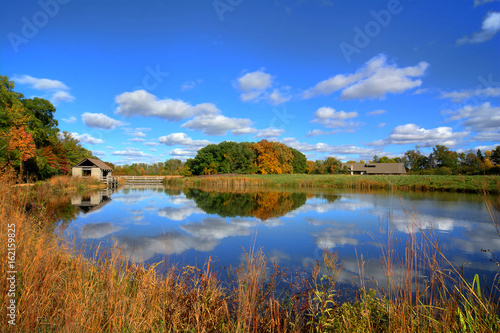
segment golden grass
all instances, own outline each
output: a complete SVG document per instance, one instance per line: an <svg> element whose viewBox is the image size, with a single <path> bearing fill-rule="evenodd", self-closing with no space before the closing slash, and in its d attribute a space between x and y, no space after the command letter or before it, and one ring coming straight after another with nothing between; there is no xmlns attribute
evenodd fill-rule
<svg viewBox="0 0 500 333"><path fill-rule="evenodd" d="M224 286L211 267L210 259L202 269L188 266L182 268L172 267L160 276L154 268L128 263L116 250L107 256L95 255L93 260L86 260L82 254L75 255L65 247L58 244L58 240L42 220L48 220L46 205L49 199L34 200L42 195L53 196L54 186L64 188L65 179L55 179L50 187L39 186L31 189L14 186L12 174L0 173L0 241L5 245L0 248L0 298L3 314L0 320L0 332L336 332L495 332L500 328L496 290L497 286L488 292L477 278L470 282L463 278L458 268L449 263L430 234L423 230L418 230L418 214L409 212L409 218L414 220L416 231L424 235L424 240L409 239L403 260L394 255L389 242L383 250L382 261L387 273L388 286L379 296L362 288L358 301L340 304L336 302L336 278L341 270L341 261L335 253L326 251L322 262L317 265L310 280L291 273L286 275L287 294L276 292L276 286L284 281L282 273L275 264L271 269L261 251L245 252L245 260L234 272L234 287ZM14 294L9 294L9 268L8 238L13 238L12 224L15 224L15 287ZM7 306L12 299L16 302L15 325L10 325ZM27 211L33 204L41 207ZM420 277L425 274L428 278L423 281Z"/></svg>

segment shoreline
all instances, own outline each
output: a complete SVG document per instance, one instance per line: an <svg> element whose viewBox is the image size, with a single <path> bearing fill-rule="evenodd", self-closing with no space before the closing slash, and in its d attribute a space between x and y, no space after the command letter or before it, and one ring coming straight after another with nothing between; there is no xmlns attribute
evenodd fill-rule
<svg viewBox="0 0 500 333"><path fill-rule="evenodd" d="M217 175L173 178L166 180L165 185L204 186L213 186L231 188L249 186L292 188L327 188L350 189L389 189L403 191L428 192L459 192L489 194L500 194L500 176L472 176L452 175L448 176L436 175L390 175L386 176L378 175L311 175L297 174L275 175L247 175L223 174Z"/></svg>

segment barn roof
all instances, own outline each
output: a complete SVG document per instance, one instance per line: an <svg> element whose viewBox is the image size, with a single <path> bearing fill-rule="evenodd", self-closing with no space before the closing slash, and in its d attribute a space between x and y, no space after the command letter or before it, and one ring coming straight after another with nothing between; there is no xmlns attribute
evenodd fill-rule
<svg viewBox="0 0 500 333"><path fill-rule="evenodd" d="M347 167L349 171L353 171L354 172L359 171L363 171L369 174L405 174L406 170L403 163L343 163L341 168Z"/></svg>
<svg viewBox="0 0 500 333"><path fill-rule="evenodd" d="M112 171L112 168L100 160L98 159L85 158L74 166L72 167L78 167L82 165L87 160L94 164L94 165L102 170L108 171Z"/></svg>

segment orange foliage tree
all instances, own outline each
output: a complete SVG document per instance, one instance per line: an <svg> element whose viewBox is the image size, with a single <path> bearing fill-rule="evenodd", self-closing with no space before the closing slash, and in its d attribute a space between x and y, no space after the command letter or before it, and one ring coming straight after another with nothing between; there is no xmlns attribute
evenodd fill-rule
<svg viewBox="0 0 500 333"><path fill-rule="evenodd" d="M30 133L27 133L24 128L24 126L19 127L11 127L9 133L9 146L8 151L16 153L19 157L20 161L20 174L23 175L23 162L25 162L29 159L35 156L36 148L34 141Z"/></svg>
<svg viewBox="0 0 500 333"><path fill-rule="evenodd" d="M255 162L258 169L261 174L278 174L293 173L293 168L292 164L293 158L293 154L287 146L278 142L270 142L264 139L256 143L252 147L257 156Z"/></svg>

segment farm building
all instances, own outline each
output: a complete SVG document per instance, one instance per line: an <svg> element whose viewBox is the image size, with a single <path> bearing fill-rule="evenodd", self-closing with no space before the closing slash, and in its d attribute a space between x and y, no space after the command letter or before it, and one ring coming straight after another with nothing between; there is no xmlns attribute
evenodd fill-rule
<svg viewBox="0 0 500 333"><path fill-rule="evenodd" d="M72 175L75 177L92 177L100 179L110 176L112 176L112 168L107 165L99 159L95 159L85 158L76 165L72 167Z"/></svg>
<svg viewBox="0 0 500 333"><path fill-rule="evenodd" d="M361 175L399 175L406 174L406 170L403 163L342 163L341 169L347 168L347 171L352 175L360 174Z"/></svg>

